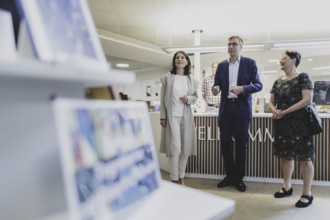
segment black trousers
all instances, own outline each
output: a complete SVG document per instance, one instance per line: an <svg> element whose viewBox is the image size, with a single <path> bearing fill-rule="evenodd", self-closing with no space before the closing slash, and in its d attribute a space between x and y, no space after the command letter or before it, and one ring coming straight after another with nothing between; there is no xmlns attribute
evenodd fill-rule
<svg viewBox="0 0 330 220"><path fill-rule="evenodd" d="M247 146L247 141L249 136L248 131L249 127L250 119L245 117L238 103L227 103L225 107L224 111L219 118L220 135L221 151L222 157L223 157L226 174L228 177L234 180L242 180L245 175L246 166Z"/></svg>

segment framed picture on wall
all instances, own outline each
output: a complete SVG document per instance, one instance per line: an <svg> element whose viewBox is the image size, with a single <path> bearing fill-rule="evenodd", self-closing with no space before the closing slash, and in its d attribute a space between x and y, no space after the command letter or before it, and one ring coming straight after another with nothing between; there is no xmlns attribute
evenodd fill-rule
<svg viewBox="0 0 330 220"><path fill-rule="evenodd" d="M156 82L152 80L146 80L142 82L142 92L143 92L142 96L144 100L149 101L159 100L160 94L160 89L158 84L156 84Z"/></svg>
<svg viewBox="0 0 330 220"><path fill-rule="evenodd" d="M314 84L313 98L313 102L317 105L330 105L330 81L315 81Z"/></svg>
<svg viewBox="0 0 330 220"><path fill-rule="evenodd" d="M90 66L91 65L97 69L101 68L105 70L109 68L99 39L97 35L96 29L86 0L16 0L17 5L22 17L25 21L32 43L33 48L37 58L43 61L53 63L72 62L78 62L80 66Z"/></svg>

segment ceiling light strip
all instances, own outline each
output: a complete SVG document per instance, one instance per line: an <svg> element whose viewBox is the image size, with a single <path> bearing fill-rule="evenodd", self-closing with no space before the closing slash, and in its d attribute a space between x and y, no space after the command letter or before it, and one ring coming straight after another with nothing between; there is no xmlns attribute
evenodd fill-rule
<svg viewBox="0 0 330 220"><path fill-rule="evenodd" d="M318 70L330 69L330 66L323 66L319 67L315 67L311 69Z"/></svg>
<svg viewBox="0 0 330 220"><path fill-rule="evenodd" d="M290 41L279 41L259 43L244 44L242 50L243 51L256 51L275 50L293 48L299 49L306 48L313 48L330 47L330 39L318 39L314 40L310 40ZM168 53L173 53L177 51L182 50L189 53L202 52L200 53L215 52L227 52L227 45L221 45L215 44L217 45L197 45L199 46L192 45L180 46L162 47L163 50Z"/></svg>
<svg viewBox="0 0 330 220"><path fill-rule="evenodd" d="M201 53L206 52L226 52L228 47L227 45L201 45L197 46L191 45L185 45L187 46L169 47L162 47L163 50L168 53L174 53L180 50L182 50L188 53L192 53L199 52ZM262 44L247 44L243 46L242 51L259 51L264 49L264 45Z"/></svg>

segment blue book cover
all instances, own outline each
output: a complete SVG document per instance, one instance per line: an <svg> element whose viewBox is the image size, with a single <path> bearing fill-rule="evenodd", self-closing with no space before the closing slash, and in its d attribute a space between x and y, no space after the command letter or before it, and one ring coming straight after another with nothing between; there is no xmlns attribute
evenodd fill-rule
<svg viewBox="0 0 330 220"><path fill-rule="evenodd" d="M97 219L121 219L130 214L129 210L158 188L160 183L160 173L146 104L142 103L107 101L76 101L56 100L55 105L56 121L59 135L64 178L66 182L66 187L69 207L72 219L88 220Z"/></svg>
<svg viewBox="0 0 330 220"><path fill-rule="evenodd" d="M106 63L104 53L97 35L95 26L86 0L16 0L20 12L26 23L36 55L40 60L48 62L64 62L72 59L85 58L89 60Z"/></svg>

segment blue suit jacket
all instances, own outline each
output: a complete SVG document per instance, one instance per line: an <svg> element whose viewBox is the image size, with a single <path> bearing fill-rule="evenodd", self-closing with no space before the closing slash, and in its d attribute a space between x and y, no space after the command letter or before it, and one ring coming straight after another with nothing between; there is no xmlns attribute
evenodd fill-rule
<svg viewBox="0 0 330 220"><path fill-rule="evenodd" d="M241 110L242 114L249 119L252 118L252 98L251 94L260 91L262 88L262 84L258 73L258 69L255 60L245 57L241 56L239 66L239 70L237 82L237 86L243 86L244 92L238 95L239 103ZM221 92L221 97L219 113L219 118L220 118L227 103L227 99L229 91L229 60L225 60L218 64L214 82L214 86L216 85L220 86Z"/></svg>

